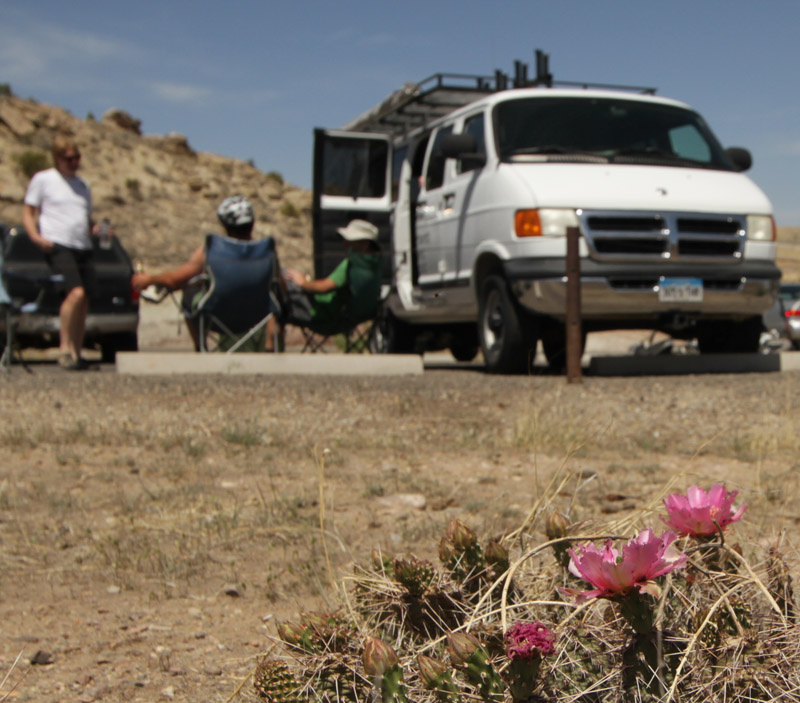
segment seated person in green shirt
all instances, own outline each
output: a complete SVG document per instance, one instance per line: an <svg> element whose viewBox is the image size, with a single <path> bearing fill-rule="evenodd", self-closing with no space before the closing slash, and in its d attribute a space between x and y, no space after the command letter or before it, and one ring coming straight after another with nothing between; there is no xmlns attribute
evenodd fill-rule
<svg viewBox="0 0 800 703"><path fill-rule="evenodd" d="M282 272L286 285L287 302L286 322L304 327L309 327L323 334L333 334L346 312L357 317L362 313L366 316L374 309L380 293L381 277L381 258L378 243L378 228L367 221L356 219L336 231L344 238L348 255L327 277L314 280L296 269L288 268ZM352 292L358 296L358 300L347 300Z"/></svg>

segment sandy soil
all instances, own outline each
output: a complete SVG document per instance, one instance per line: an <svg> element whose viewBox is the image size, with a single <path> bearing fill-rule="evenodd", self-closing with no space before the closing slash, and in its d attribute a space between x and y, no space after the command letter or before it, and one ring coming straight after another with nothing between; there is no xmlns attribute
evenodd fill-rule
<svg viewBox="0 0 800 703"><path fill-rule="evenodd" d="M375 547L435 559L438 537L450 517L460 517L483 536L497 535L519 526L556 471L568 477L564 490L550 498L575 521L641 509L656 500L671 480L676 488L721 481L739 490L750 506L746 520L769 540L783 528L795 535L800 508L794 476L797 467L800 376L796 373L615 378L593 376L574 386L557 376L490 377L474 366L438 365L421 376L404 378L193 377L171 378L118 377L110 368L76 375L59 372L52 363L34 363L29 374L17 366L0 383L0 447L0 678L22 654L0 694L12 701L208 701L255 700L247 678L258 656L268 648L276 619L293 617L299 610L334 607L340 577ZM157 321L144 310L142 347L180 348L187 341L165 311ZM590 340L590 345L627 348L642 333Z"/></svg>

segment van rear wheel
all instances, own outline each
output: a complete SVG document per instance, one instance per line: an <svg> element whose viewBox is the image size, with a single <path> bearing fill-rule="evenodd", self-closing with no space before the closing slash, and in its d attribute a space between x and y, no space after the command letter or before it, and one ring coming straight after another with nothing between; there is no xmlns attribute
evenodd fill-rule
<svg viewBox="0 0 800 703"><path fill-rule="evenodd" d="M532 331L524 326L526 316L520 311L512 298L506 281L501 276L493 275L486 278L481 288L479 303L478 331L486 367L489 372L506 374L527 372L531 365L527 355L530 349L535 349L536 339Z"/></svg>
<svg viewBox="0 0 800 703"><path fill-rule="evenodd" d="M381 307L373 323L368 341L369 351L375 354L394 354L413 353L415 345L414 336L406 324L397 319L388 309Z"/></svg>

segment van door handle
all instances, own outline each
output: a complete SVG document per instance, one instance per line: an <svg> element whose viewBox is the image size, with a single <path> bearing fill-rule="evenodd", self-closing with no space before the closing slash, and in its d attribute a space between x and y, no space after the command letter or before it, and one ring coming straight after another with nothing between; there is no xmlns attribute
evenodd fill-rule
<svg viewBox="0 0 800 703"><path fill-rule="evenodd" d="M442 201L442 213L448 215L452 213L456 198L455 193L448 193L443 196Z"/></svg>
<svg viewBox="0 0 800 703"><path fill-rule="evenodd" d="M429 205L423 201L419 201L416 206L416 214L417 218L421 218L428 219L435 215L436 209L434 206Z"/></svg>

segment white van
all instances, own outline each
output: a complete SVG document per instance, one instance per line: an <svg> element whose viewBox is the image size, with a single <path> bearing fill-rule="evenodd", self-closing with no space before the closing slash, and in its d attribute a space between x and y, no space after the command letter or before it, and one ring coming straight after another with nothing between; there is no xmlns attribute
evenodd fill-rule
<svg viewBox="0 0 800 703"><path fill-rule="evenodd" d="M563 365L564 353L566 228L580 229L582 331L634 328L659 329L680 338L697 338L701 352L755 352L758 348L762 315L772 304L780 276L775 263L775 226L769 199L743 173L752 162L746 149L723 149L700 115L683 103L654 96L651 91L542 86L506 88L507 79L436 75L420 84L408 86L340 130L316 130L314 174L314 234L316 275L326 275L341 256L335 230L356 216L377 224L386 256L386 296L373 339L373 351L410 352L449 347L457 359L472 359L481 347L488 371L505 373L527 370L539 340L551 367Z"/></svg>

